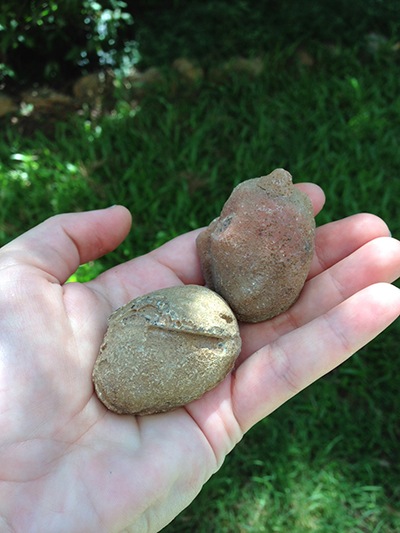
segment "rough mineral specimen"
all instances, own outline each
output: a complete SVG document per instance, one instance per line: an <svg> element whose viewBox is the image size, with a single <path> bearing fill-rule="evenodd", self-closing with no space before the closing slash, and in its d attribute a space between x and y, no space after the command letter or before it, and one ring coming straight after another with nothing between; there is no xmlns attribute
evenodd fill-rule
<svg viewBox="0 0 400 533"><path fill-rule="evenodd" d="M314 250L315 223L311 201L308 196L293 186L291 174L283 169L275 169L270 175L244 181L235 188L223 208L221 213L197 239L197 245L203 272L207 287L217 292L225 299L239 320L246 322L257 322L272 318L288 309L298 297L307 277Z"/></svg>
<svg viewBox="0 0 400 533"><path fill-rule="evenodd" d="M232 368L241 348L241 342L236 318L222 298L205 287L187 285L159 290L138 298L115 311L111 316L106 334L94 367L93 379L98 397L110 410L119 413L143 415L167 411L183 405L201 396L220 382Z"/></svg>

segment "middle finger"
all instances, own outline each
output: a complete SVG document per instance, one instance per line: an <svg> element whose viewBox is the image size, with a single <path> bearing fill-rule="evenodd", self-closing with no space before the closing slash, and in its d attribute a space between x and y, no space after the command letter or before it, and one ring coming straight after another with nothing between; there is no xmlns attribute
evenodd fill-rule
<svg viewBox="0 0 400 533"><path fill-rule="evenodd" d="M400 242L389 237L381 237L372 240L339 262L307 281L299 298L289 310L268 321L255 324L242 324L241 331L243 346L241 360L268 343L272 342L286 333L309 322L318 316L328 311L357 292L374 283L385 282L391 283L400 276Z"/></svg>

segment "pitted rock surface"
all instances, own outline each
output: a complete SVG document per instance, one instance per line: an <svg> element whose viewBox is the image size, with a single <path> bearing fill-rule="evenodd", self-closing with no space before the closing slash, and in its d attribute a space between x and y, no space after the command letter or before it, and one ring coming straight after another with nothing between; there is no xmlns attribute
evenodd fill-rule
<svg viewBox="0 0 400 533"><path fill-rule="evenodd" d="M221 297L203 286L187 285L159 290L138 298L118 309L110 316L108 328L93 370L93 380L98 397L109 409L117 413L142 415L167 411L186 404L199 397L222 381L232 368L241 348L241 342L237 321L231 310Z"/></svg>
<svg viewBox="0 0 400 533"><path fill-rule="evenodd" d="M309 271L314 251L315 223L311 201L306 194L300 191L293 185L291 174L283 169L276 169L269 175L244 181L235 188L223 208L221 213L197 239L197 245L206 286L220 294L230 306L238 319L245 322L259 322L273 317L287 310L297 299L303 287Z"/></svg>

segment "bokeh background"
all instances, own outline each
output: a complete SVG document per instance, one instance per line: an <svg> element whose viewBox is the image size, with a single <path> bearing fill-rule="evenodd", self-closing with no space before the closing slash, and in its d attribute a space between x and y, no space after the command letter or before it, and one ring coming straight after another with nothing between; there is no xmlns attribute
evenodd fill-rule
<svg viewBox="0 0 400 533"><path fill-rule="evenodd" d="M134 214L131 235L113 254L79 268L71 280L84 282L109 267L146 252L177 235L206 224L217 215L232 188L241 181L284 167L292 173L295 182L314 181L325 190L328 202L316 221L320 225L359 212L372 212L386 220L395 238L400 236L400 3L396 0L257 0L182 0L16 1L2 0L0 12L0 245L53 214L99 208L119 202ZM189 508L163 531L168 532L394 533L400 531L400 467L399 320L345 364L297 396L251 430Z"/></svg>

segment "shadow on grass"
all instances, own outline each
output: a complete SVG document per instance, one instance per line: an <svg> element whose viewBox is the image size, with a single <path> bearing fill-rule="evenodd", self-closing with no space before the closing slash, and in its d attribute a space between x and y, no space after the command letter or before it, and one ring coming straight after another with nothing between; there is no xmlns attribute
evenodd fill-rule
<svg viewBox="0 0 400 533"><path fill-rule="evenodd" d="M227 459L221 470L209 481L196 501L163 531L176 533L189 531L204 532L295 532L380 531L395 533L400 527L399 485L400 469L398 453L400 402L393 373L393 357L400 325L394 324L381 340L371 344L347 363L307 389L254 428L249 433Z"/></svg>

